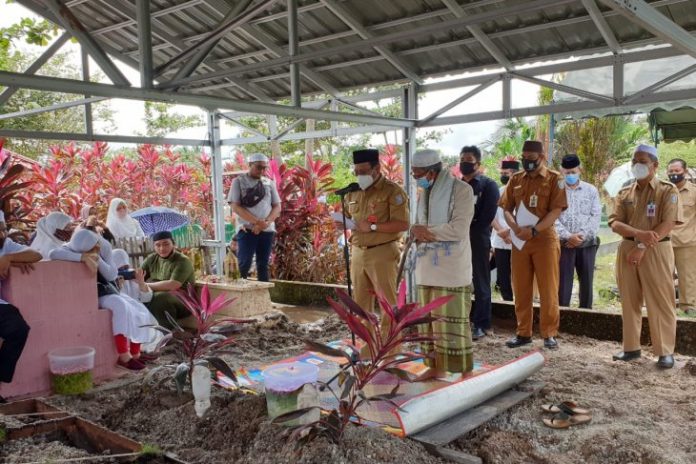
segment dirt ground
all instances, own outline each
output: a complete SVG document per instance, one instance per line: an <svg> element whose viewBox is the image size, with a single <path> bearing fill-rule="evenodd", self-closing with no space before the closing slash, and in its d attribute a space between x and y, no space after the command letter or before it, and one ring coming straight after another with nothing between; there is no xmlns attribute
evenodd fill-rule
<svg viewBox="0 0 696 464"><path fill-rule="evenodd" d="M611 354L620 349L617 343L598 341L583 337L561 336L559 351L545 351L547 365L532 379L545 381L547 385L541 394L499 416L485 426L461 438L449 446L481 457L485 463L505 464L530 463L696 463L696 442L693 438L696 431L696 358L676 356L676 368L666 371L657 370L652 356L629 363L612 362ZM350 429L341 447L320 438L298 454L280 436L282 429L268 422L264 397L214 390L212 407L203 419L196 418L190 396L179 397L169 384L144 390L140 375L129 376L80 397L51 397L50 402L143 443L155 445L190 463L348 463L355 464L394 463L407 464L444 462L430 456L419 444L391 436L379 430L355 427ZM239 334L234 353L228 360L235 366L252 366L297 354L302 351L304 338L327 341L348 335L334 316L320 323L296 324L280 316ZM592 423L565 430L551 430L542 424L541 405L546 402L572 399L593 411ZM475 359L493 364L502 363L531 349L511 350L503 345L510 333L501 331L475 344ZM36 457L37 446L50 447L56 444L13 444L16 449L0 448L0 462L26 462L27 452Z"/></svg>

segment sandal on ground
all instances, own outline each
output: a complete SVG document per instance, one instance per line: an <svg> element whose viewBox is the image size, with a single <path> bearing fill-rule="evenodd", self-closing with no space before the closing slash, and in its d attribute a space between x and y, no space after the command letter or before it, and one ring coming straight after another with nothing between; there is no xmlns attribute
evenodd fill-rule
<svg viewBox="0 0 696 464"><path fill-rule="evenodd" d="M147 367L143 363L133 358L132 358L127 361L118 360L117 363L118 366L128 370L135 371L139 371L144 369Z"/></svg>
<svg viewBox="0 0 696 464"><path fill-rule="evenodd" d="M541 406L542 410L547 413L558 413L563 412L569 415L590 415L590 410L578 407L578 404L573 401L565 401L558 404L545 404Z"/></svg>
<svg viewBox="0 0 696 464"><path fill-rule="evenodd" d="M563 412L557 414L550 419L546 418L543 419L543 423L548 427L556 429L564 429L568 428L572 426L588 423L592 420L592 417L588 415L582 415L578 414L574 415L569 415Z"/></svg>

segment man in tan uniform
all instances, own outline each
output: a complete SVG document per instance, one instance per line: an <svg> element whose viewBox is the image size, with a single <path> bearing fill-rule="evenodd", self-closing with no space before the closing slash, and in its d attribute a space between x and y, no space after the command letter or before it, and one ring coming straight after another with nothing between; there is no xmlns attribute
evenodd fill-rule
<svg viewBox="0 0 696 464"><path fill-rule="evenodd" d="M674 364L673 356L676 334L675 296L673 280L674 258L670 235L675 225L683 223L678 189L670 182L659 180L655 177L658 166L657 148L646 145L639 145L634 152L632 172L637 182L620 190L614 202L614 209L608 221L613 231L624 238L619 247L616 264L617 282L621 298L623 325L623 351L614 355L613 360L627 361L641 357L640 335L642 323L642 305L646 302L652 347L659 358L657 364L661 368L671 368Z"/></svg>
<svg viewBox="0 0 696 464"><path fill-rule="evenodd" d="M546 168L546 159L541 142L535 141L526 141L523 146L522 163L524 171L515 174L509 181L499 203L505 213L505 218L513 234L524 243L521 249L513 242L511 264L517 326L516 336L505 343L512 348L530 344L532 335L533 319L533 282L535 276L538 282L540 301L540 331L546 348L556 349L558 344L555 338L558 332L560 315L558 298L560 245L554 226L556 220L567 205L563 176L559 173ZM521 227L517 222L522 205L539 219L534 226Z"/></svg>
<svg viewBox="0 0 696 464"><path fill-rule="evenodd" d="M357 225L351 237L351 277L354 287L354 299L363 309L374 310L374 293L384 295L391 304L396 304L397 287L396 282L400 257L399 240L409 226L408 199L403 189L380 174L379 151L371 148L353 152L354 172L362 190L346 195L347 214Z"/></svg>
<svg viewBox="0 0 696 464"><path fill-rule="evenodd" d="M671 234L676 266L679 282L679 308L688 315L696 315L696 185L686 179L687 172L687 163L681 159L674 159L669 162L667 173L670 181L675 184L679 192L683 215L683 224L676 226Z"/></svg>

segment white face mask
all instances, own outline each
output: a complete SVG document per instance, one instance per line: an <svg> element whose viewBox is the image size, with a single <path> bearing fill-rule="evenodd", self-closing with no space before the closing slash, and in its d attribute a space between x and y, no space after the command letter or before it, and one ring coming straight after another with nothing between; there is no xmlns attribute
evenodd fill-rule
<svg viewBox="0 0 696 464"><path fill-rule="evenodd" d="M632 166L631 170L634 177L638 180L640 180L646 178L650 173L650 171L648 165L639 163L637 163Z"/></svg>
<svg viewBox="0 0 696 464"><path fill-rule="evenodd" d="M357 181L361 189L364 190L368 189L374 182L373 176L369 175L358 175L357 177Z"/></svg>

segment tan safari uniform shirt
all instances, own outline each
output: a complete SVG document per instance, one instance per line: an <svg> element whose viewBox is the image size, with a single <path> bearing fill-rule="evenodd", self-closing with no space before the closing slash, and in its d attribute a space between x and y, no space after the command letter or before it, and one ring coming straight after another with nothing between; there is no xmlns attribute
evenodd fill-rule
<svg viewBox="0 0 696 464"><path fill-rule="evenodd" d="M679 191L682 208L683 224L676 226L673 230L671 235L674 247L689 247L696 246L696 184L686 181L685 184Z"/></svg>
<svg viewBox="0 0 696 464"><path fill-rule="evenodd" d="M393 221L402 221L409 222L408 198L404 190L396 184L381 176L371 187L364 191L351 192L346 197L347 216L353 219L356 223L364 220L378 224ZM355 230L350 239L352 245L360 247L372 247L401 239L402 233L389 233L377 231L361 232Z"/></svg>
<svg viewBox="0 0 696 464"><path fill-rule="evenodd" d="M552 210L558 208L567 209L567 203L565 189L564 178L559 172L551 170L544 166L535 178L524 172L517 173L509 180L499 204L504 210L512 212L518 208L522 202L530 212L538 217L540 221ZM550 227L539 233L538 238L551 238L556 236L555 227Z"/></svg>
<svg viewBox="0 0 696 464"><path fill-rule="evenodd" d="M653 230L656 226L665 221L675 221L679 223L683 223L683 216L678 189L668 181L659 180L655 177L647 184L646 188L640 189L637 181L621 190L615 199L614 210L607 220L610 226L615 220L641 230Z"/></svg>

